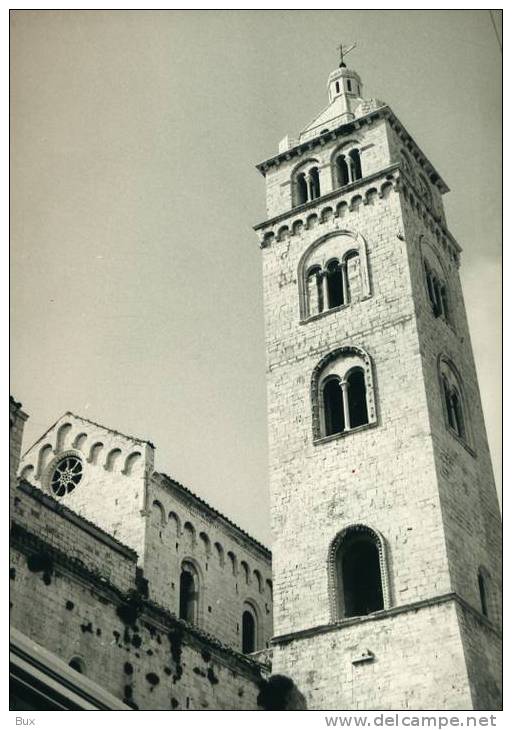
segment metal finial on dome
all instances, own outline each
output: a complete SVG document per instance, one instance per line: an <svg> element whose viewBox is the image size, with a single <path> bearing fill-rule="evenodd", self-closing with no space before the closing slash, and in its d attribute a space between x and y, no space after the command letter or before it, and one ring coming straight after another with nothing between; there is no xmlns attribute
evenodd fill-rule
<svg viewBox="0 0 512 730"><path fill-rule="evenodd" d="M356 42L353 43L353 44L346 49L343 48L343 44L340 44L338 48L340 52L340 62L339 67L342 68L346 68L346 64L344 62L344 57L352 50L356 47Z"/></svg>

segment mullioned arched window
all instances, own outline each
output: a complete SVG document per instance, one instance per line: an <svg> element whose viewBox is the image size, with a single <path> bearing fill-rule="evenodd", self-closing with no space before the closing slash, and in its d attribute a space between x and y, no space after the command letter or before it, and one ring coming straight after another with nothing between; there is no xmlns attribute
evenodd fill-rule
<svg viewBox="0 0 512 730"><path fill-rule="evenodd" d="M469 423L463 394L461 381L457 371L452 363L442 355L439 359L439 372L441 388L441 394L446 425L448 430L463 440L469 445L470 439Z"/></svg>
<svg viewBox="0 0 512 730"><path fill-rule="evenodd" d="M333 187L336 189L352 183L362 178L362 171L361 156L358 142L357 141L346 142L339 148L334 153L331 159L331 163L333 175Z"/></svg>
<svg viewBox="0 0 512 730"><path fill-rule="evenodd" d="M311 386L313 438L316 441L332 436L345 434L356 429L376 423L376 413L371 360L368 355L358 347L346 346L335 350L324 357L313 371Z"/></svg>
<svg viewBox="0 0 512 730"><path fill-rule="evenodd" d="M319 169L317 160L307 160L300 165L292 174L292 203L293 207L300 206L321 196Z"/></svg>
<svg viewBox="0 0 512 730"><path fill-rule="evenodd" d="M310 245L301 258L298 269L298 276L300 315L302 321L314 316L357 302L370 296L370 284L369 280L366 244L361 235L346 231L339 231L322 237Z"/></svg>
<svg viewBox="0 0 512 730"><path fill-rule="evenodd" d="M432 311L435 317L440 317L449 322L450 320L447 287L443 277L425 258L424 263L425 278L428 296Z"/></svg>

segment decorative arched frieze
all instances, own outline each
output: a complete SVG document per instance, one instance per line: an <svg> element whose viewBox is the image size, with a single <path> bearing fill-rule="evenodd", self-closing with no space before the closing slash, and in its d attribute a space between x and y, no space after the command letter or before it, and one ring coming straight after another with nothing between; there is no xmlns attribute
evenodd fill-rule
<svg viewBox="0 0 512 730"><path fill-rule="evenodd" d="M109 452L105 461L104 468L107 471L113 471L115 466L121 458L122 452L120 448L112 448Z"/></svg>
<svg viewBox="0 0 512 730"><path fill-rule="evenodd" d="M73 448L80 450L83 450L87 437L87 433L83 432L82 432L78 434L77 435L73 441L72 445L72 449Z"/></svg>
<svg viewBox="0 0 512 730"><path fill-rule="evenodd" d="M56 440L55 453L57 454L65 449L66 445L67 438L72 428L72 424L67 422L63 424L58 428L57 433Z"/></svg>
<svg viewBox="0 0 512 730"><path fill-rule="evenodd" d="M38 455L37 464L37 470L35 476L36 479L40 480L43 476L50 461L51 461L53 454L53 450L51 444L44 444L39 451Z"/></svg>
<svg viewBox="0 0 512 730"><path fill-rule="evenodd" d="M166 513L164 508L162 504L159 500L153 500L152 505L152 513L156 513L159 519L158 519L160 526L164 527L166 524Z"/></svg>
<svg viewBox="0 0 512 730"><path fill-rule="evenodd" d="M181 522L180 517L173 511L169 511L167 519L169 525L173 528L176 538L179 538L181 535Z"/></svg>
<svg viewBox="0 0 512 730"><path fill-rule="evenodd" d="M126 475L130 475L131 474L136 463L140 461L142 457L142 453L138 451L134 451L127 456L125 460L123 470L122 468L122 473Z"/></svg>
<svg viewBox="0 0 512 730"><path fill-rule="evenodd" d="M99 454L104 447L104 444L101 442L95 442L91 447L87 461L92 464L96 464L98 462L98 458Z"/></svg>

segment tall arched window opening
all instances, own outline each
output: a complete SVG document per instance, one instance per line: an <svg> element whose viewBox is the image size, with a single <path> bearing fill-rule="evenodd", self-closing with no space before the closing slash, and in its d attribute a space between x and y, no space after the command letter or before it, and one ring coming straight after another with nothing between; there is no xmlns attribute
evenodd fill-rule
<svg viewBox="0 0 512 730"><path fill-rule="evenodd" d="M470 445L470 431L463 391L460 378L454 366L447 360L443 356L439 358L439 372L446 425L448 429L460 438L464 440L467 445Z"/></svg>
<svg viewBox="0 0 512 730"><path fill-rule="evenodd" d="M350 427L354 428L368 423L368 414L366 400L366 392L364 372L361 368L354 368L347 376L348 407L350 422Z"/></svg>
<svg viewBox="0 0 512 730"><path fill-rule="evenodd" d="M247 609L243 611L242 620L242 652L246 654L253 653L256 649L256 621L254 613Z"/></svg>
<svg viewBox="0 0 512 730"><path fill-rule="evenodd" d="M305 173L301 173L297 176L296 183L296 188L297 200L296 204L299 205L304 204L308 199L308 190Z"/></svg>
<svg viewBox="0 0 512 730"><path fill-rule="evenodd" d="M345 427L344 417L343 396L340 379L335 376L326 380L323 387L323 400L325 427L325 436L343 432Z"/></svg>
<svg viewBox="0 0 512 730"><path fill-rule="evenodd" d="M317 160L312 159L303 163L292 175L292 203L293 207L302 205L321 196L319 168Z"/></svg>
<svg viewBox="0 0 512 730"><path fill-rule="evenodd" d="M350 180L349 175L349 171L345 156L343 155L339 155L336 160L336 175L339 188L348 184Z"/></svg>
<svg viewBox="0 0 512 730"><path fill-rule="evenodd" d="M182 619L192 624L197 623L198 617L199 584L197 572L192 564L188 563L183 563L180 578L180 593L179 616Z"/></svg>
<svg viewBox="0 0 512 730"><path fill-rule="evenodd" d="M452 416L453 427L456 432L458 436L464 437L464 426L462 410L460 396L456 389L457 388L452 388L450 402L450 408Z"/></svg>
<svg viewBox="0 0 512 730"><path fill-rule="evenodd" d="M425 275L429 300L435 317L441 317L449 322L449 309L447 287L438 274L433 271L428 263L424 262Z"/></svg>
<svg viewBox="0 0 512 730"><path fill-rule="evenodd" d="M327 270L326 274L327 278L328 308L330 309L344 304L344 287L342 267L338 260L332 260L327 266Z"/></svg>
<svg viewBox="0 0 512 730"><path fill-rule="evenodd" d="M320 187L319 172L317 167L312 167L309 173L310 193L310 199L312 200L320 197Z"/></svg>
<svg viewBox="0 0 512 730"><path fill-rule="evenodd" d="M347 150L350 146L349 142L342 153L335 154L333 161L333 172L334 182L336 187L342 187L358 180L362 178L362 168L360 152L355 146L347 152Z"/></svg>
<svg viewBox="0 0 512 730"><path fill-rule="evenodd" d="M362 174L360 156L359 150L354 148L349 152L350 166L351 180L355 181L361 178Z"/></svg>
<svg viewBox="0 0 512 730"><path fill-rule="evenodd" d="M319 266L311 268L307 276L307 294L309 306L309 314L312 315L320 313L324 310L322 278L322 273Z"/></svg>
<svg viewBox="0 0 512 730"><path fill-rule="evenodd" d="M336 554L336 563L338 594L338 615L345 618L364 615L384 609L384 603L379 551L376 539L369 531L355 530L348 532L344 539L339 544Z"/></svg>

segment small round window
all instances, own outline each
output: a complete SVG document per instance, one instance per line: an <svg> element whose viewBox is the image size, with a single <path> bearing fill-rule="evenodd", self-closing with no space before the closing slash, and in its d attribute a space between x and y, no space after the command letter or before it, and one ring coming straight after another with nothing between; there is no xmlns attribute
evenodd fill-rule
<svg viewBox="0 0 512 730"><path fill-rule="evenodd" d="M83 475L83 468L81 460L75 456L67 456L60 460L55 467L51 476L50 483L52 492L58 497L62 497L73 491L80 482Z"/></svg>

